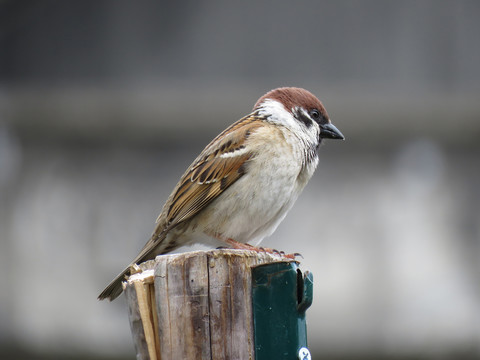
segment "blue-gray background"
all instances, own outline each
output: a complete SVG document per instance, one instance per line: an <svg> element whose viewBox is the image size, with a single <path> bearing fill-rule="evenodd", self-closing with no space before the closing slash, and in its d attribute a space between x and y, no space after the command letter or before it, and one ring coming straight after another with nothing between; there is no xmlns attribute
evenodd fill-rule
<svg viewBox="0 0 480 360"><path fill-rule="evenodd" d="M304 87L315 93L324 103L334 123L346 135L347 141L328 141L321 149L321 160L316 175L276 233L262 244L305 255L301 265L315 274L314 303L308 314L310 347L316 359L396 358L454 359L480 357L480 1L239 1L133 1L1 1L0 5L0 354L13 358L134 357L124 298L108 303L95 300L100 290L137 252L150 235L156 216L179 176L208 141L235 120L248 113L258 97L272 88L288 85Z"/></svg>

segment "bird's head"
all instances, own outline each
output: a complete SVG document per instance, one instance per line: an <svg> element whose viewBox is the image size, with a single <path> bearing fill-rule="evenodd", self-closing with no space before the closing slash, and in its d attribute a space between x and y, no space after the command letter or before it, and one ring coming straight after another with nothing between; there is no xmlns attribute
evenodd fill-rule
<svg viewBox="0 0 480 360"><path fill-rule="evenodd" d="M334 139L344 139L343 134L332 124L327 112L322 103L311 93L305 89L293 87L282 87L270 91L261 97L255 105L253 110L266 117L267 121L284 126L303 138L305 136L318 146L323 138Z"/></svg>

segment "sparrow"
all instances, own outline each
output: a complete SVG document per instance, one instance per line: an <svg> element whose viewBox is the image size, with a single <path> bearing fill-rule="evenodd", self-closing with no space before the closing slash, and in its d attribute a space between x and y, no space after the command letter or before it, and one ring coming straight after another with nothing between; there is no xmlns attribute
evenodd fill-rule
<svg viewBox="0 0 480 360"><path fill-rule="evenodd" d="M322 103L310 92L301 88L283 87L269 91L257 101L251 113L234 123L212 140L188 168L167 200L157 220L152 236L131 264L120 273L104 290L98 297L99 301L107 298L112 301L122 293L122 281L130 274L132 266L169 252L181 246L198 242L210 244L219 242L235 249L264 250L248 244L254 242L258 243L267 236L271 235L286 215L312 176L318 164L318 149L323 139L344 139L343 135L332 123Z"/></svg>

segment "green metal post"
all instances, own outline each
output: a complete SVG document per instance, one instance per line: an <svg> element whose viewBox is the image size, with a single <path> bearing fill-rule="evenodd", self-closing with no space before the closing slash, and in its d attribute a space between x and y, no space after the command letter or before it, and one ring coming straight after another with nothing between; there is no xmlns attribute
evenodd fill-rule
<svg viewBox="0 0 480 360"><path fill-rule="evenodd" d="M254 324L255 350L256 360L277 359L298 359L305 360L311 358L307 347L307 338L305 312L312 302L313 298L313 275L308 272L302 273L295 262L279 262L256 266L252 270L252 297Z"/></svg>

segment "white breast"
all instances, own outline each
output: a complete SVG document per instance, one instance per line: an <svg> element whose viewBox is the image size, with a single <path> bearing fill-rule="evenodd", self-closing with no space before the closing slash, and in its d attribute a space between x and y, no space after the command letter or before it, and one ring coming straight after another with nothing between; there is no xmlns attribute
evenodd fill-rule
<svg viewBox="0 0 480 360"><path fill-rule="evenodd" d="M305 154L301 144L288 129L272 125L268 125L255 131L255 136L251 136L247 148L259 149L258 153L247 163L246 174L236 182L202 212L198 224L209 224L203 229L198 229L209 234L218 234L225 238L230 238L240 242L246 242L254 244L272 233L283 219L313 174L318 161L316 157L310 164L304 164Z"/></svg>

